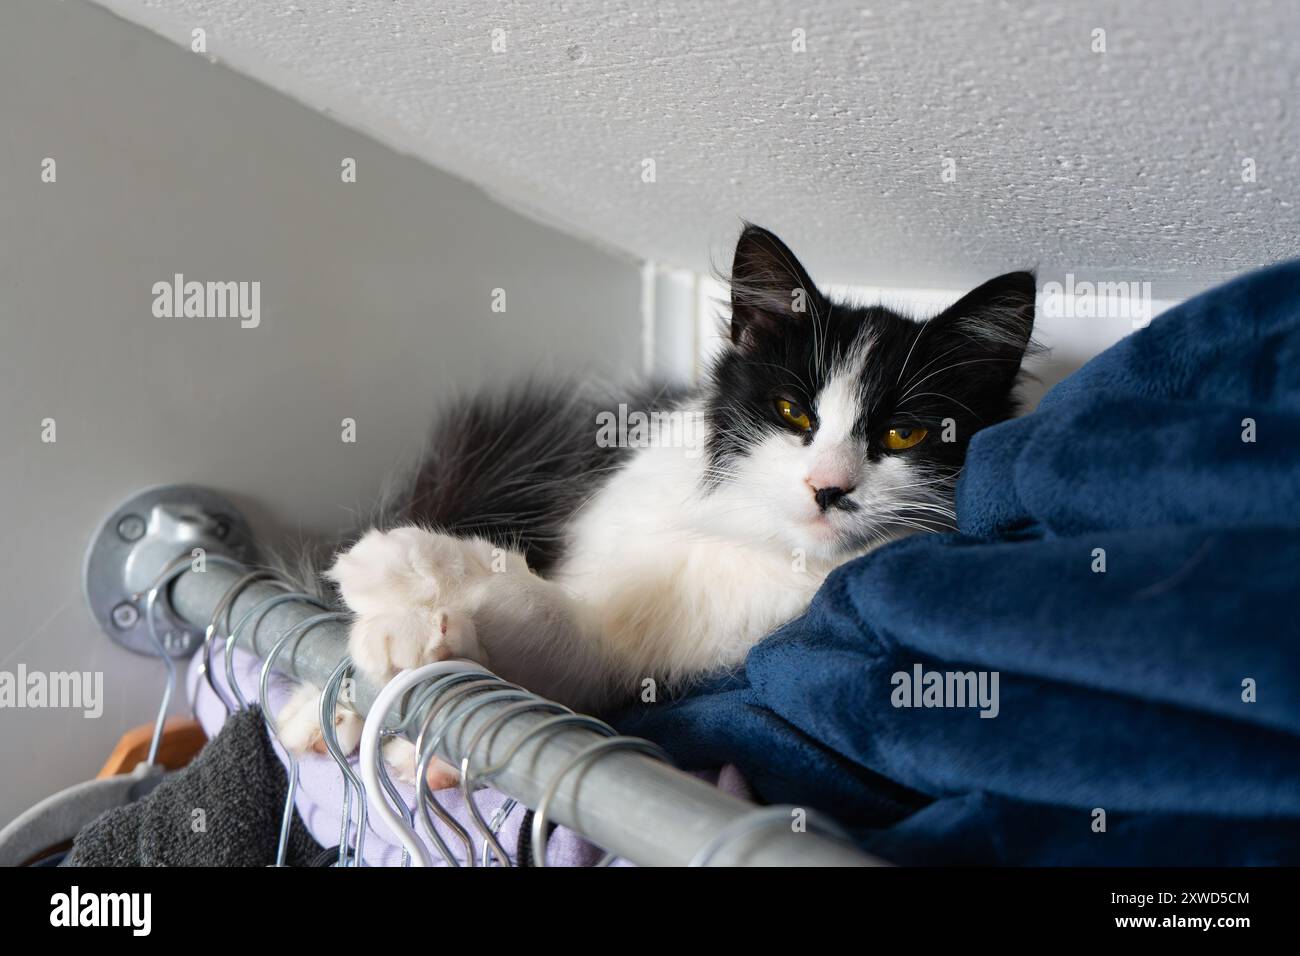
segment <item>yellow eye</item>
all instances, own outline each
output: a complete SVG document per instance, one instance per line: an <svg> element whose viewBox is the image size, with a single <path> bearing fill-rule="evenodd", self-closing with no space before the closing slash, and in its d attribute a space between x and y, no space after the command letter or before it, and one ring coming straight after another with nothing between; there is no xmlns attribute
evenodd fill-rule
<svg viewBox="0 0 1300 956"><path fill-rule="evenodd" d="M784 399L778 399L775 406L783 420L794 429L805 432L810 431L812 427L810 416L799 405Z"/></svg>
<svg viewBox="0 0 1300 956"><path fill-rule="evenodd" d="M884 438L884 445L891 450L905 450L915 446L925 439L928 433L927 429L921 428L890 428Z"/></svg>

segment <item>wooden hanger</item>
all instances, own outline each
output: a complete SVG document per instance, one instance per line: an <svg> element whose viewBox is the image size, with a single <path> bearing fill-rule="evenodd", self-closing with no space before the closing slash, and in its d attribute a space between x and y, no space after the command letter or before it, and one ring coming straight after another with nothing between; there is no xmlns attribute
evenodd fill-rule
<svg viewBox="0 0 1300 956"><path fill-rule="evenodd" d="M187 717L174 716L167 718L159 744L156 762L168 770L178 770L187 765L202 748L207 739L201 725L196 721ZM127 732L120 738L96 779L102 779L130 772L147 757L154 728L152 722L138 726Z"/></svg>

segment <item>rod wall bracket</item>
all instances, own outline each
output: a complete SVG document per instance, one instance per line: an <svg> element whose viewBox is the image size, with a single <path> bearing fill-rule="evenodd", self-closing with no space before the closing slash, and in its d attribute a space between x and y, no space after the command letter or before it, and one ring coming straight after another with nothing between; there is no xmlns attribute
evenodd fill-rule
<svg viewBox="0 0 1300 956"><path fill-rule="evenodd" d="M145 619L145 594L167 563L183 555L197 562L219 554L248 564L256 558L248 523L229 501L208 489L192 485L168 485L147 489L128 499L106 517L90 541L83 565L83 590L88 605L97 623L115 642L135 653L158 656ZM183 659L193 653L203 640L203 632L176 614L165 591L159 595L154 607L156 630L170 656Z"/></svg>

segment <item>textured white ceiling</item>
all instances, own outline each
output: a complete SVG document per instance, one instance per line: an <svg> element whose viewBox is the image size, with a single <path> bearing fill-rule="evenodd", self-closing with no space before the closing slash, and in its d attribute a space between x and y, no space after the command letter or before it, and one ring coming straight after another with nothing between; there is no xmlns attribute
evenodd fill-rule
<svg viewBox="0 0 1300 956"><path fill-rule="evenodd" d="M1082 6L1054 0L802 3L750 0L646 4L637 0L489 3L475 0L96 0L104 6L189 46L192 28L204 27L215 59L480 185L505 201L564 228L646 259L695 268L723 263L742 216L782 232L821 280L956 289L1012 267L1038 266L1041 275L1153 281L1156 296L1180 296L1256 265L1300 254L1300 18L1294 0L1192 3L1185 0L1112 0ZM646 158L655 159L656 182L641 181ZM944 159L955 160L956 182L943 182ZM794 30L806 32L806 53L792 50ZM1255 161L1256 182L1242 182L1246 159ZM1096 29L1105 30L1105 53L1093 52ZM213 117L237 135L239 117ZM504 30L505 51L492 49L495 29Z"/></svg>

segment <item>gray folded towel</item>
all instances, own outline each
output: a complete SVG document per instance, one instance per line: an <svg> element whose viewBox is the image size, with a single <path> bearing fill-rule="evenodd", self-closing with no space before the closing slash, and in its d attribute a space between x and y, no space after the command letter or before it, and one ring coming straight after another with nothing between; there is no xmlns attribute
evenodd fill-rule
<svg viewBox="0 0 1300 956"><path fill-rule="evenodd" d="M266 734L260 708L254 707L231 716L187 768L166 777L149 795L136 802L106 811L79 832L62 866L264 866L274 863L287 784L286 770L274 752ZM285 863L294 866L308 866L323 851L294 812Z"/></svg>

